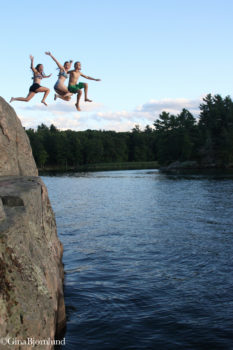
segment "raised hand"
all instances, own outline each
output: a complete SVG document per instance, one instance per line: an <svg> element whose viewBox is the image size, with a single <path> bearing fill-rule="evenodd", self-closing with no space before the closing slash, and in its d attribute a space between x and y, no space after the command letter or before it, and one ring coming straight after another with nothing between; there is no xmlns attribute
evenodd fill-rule
<svg viewBox="0 0 233 350"><path fill-rule="evenodd" d="M101 79L94 79L97 81L101 81Z"/></svg>
<svg viewBox="0 0 233 350"><path fill-rule="evenodd" d="M51 57L51 52L45 52L46 55L50 55Z"/></svg>
<svg viewBox="0 0 233 350"><path fill-rule="evenodd" d="M30 56L30 59L33 60L34 60L34 58L31 54Z"/></svg>

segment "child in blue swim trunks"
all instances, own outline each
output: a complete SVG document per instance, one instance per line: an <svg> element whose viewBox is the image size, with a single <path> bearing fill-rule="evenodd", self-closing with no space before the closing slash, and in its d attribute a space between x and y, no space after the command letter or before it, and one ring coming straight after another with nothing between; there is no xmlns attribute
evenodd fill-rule
<svg viewBox="0 0 233 350"><path fill-rule="evenodd" d="M77 110L80 111L81 111L80 105L80 101L82 93L82 90L80 89L84 89L85 99L84 97L85 102L93 102L87 97L88 89L88 84L83 82L77 83L80 76L81 76L87 79L97 81L101 81L100 79L96 79L85 75L81 73L81 63L79 62L75 62L74 66L74 70L70 71L69 72L70 75L68 87L69 92L74 93L74 94L77 93L77 102L75 105Z"/></svg>

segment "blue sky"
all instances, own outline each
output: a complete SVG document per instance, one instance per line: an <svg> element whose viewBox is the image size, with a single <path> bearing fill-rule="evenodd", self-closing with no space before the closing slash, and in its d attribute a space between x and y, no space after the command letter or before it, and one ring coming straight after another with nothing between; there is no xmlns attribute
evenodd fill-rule
<svg viewBox="0 0 233 350"><path fill-rule="evenodd" d="M43 85L48 86L51 90L48 100L48 109L40 104L41 94L36 95L29 103L14 102L13 106L25 127L35 127L42 122L48 125L53 123L61 129L69 128L78 130L95 129L130 130L137 123L143 127L147 124L151 125L163 109L176 113L183 107L187 107L196 115L201 98L208 93L219 93L223 96L232 95L233 67L233 47L232 43L233 29L233 0L199 0L193 1L185 0L92 0L80 2L72 0L67 2L50 0L35 2L26 0L16 1L9 0L5 2L1 1L1 20L0 24L1 40L1 78L0 95L9 101L10 97L26 96L31 82L31 76L29 55L33 53L36 63L43 63L47 74L53 73L52 77L43 81ZM43 53L49 49L59 61L63 62L68 59L81 60L83 73L98 78L102 78L101 82L89 81L89 96L95 101L91 104L82 104L83 112L77 112L74 107L75 96L70 103L53 101L53 88L58 72L53 61Z"/></svg>

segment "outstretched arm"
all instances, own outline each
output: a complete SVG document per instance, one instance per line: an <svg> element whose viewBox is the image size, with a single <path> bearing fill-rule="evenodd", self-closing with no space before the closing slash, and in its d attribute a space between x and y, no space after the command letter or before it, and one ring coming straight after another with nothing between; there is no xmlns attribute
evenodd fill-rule
<svg viewBox="0 0 233 350"><path fill-rule="evenodd" d="M34 67L34 57L31 55L30 54L31 66L30 67L35 74L38 73L36 69Z"/></svg>
<svg viewBox="0 0 233 350"><path fill-rule="evenodd" d="M58 62L56 58L50 53L52 52L45 52L45 54L50 56L55 62L59 68L60 70L64 70L64 67L59 63L61 62Z"/></svg>
<svg viewBox="0 0 233 350"><path fill-rule="evenodd" d="M97 81L101 81L101 79L96 79L85 75L81 73L80 75L85 78L91 80Z"/></svg>
<svg viewBox="0 0 233 350"><path fill-rule="evenodd" d="M52 72L50 75L46 76L44 74L43 78L48 78L52 76Z"/></svg>

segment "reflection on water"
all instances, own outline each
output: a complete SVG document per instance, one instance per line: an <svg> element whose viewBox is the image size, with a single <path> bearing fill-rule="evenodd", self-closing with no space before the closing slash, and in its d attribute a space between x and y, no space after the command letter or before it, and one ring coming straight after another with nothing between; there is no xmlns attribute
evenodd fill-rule
<svg viewBox="0 0 233 350"><path fill-rule="evenodd" d="M233 203L233 178L231 174L177 175L167 175L154 171L121 171L83 174L55 177L44 177L56 216L59 236L64 246L64 261L66 273L65 284L65 294L68 318L65 350L140 349L232 349L233 300L232 295L233 280L232 275L233 230L232 225Z"/></svg>

